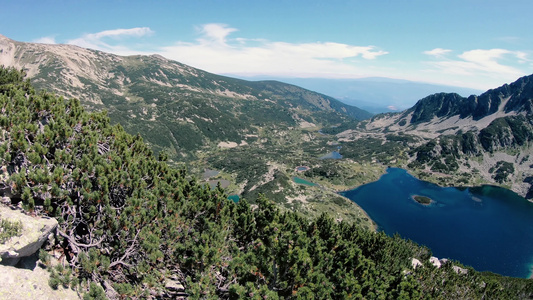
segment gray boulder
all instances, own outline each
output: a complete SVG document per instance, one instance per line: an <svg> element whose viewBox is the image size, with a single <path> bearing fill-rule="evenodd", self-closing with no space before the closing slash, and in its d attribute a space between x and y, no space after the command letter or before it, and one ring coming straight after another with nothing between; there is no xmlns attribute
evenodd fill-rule
<svg viewBox="0 0 533 300"><path fill-rule="evenodd" d="M12 221L20 221L22 224L22 231L20 236L12 237L3 244L0 244L0 264L13 266L16 265L21 258L31 256L39 250L52 232L57 228L58 224L56 220L52 218L36 217L29 216L24 214L19 210L15 210L0 204L0 219L6 219Z"/></svg>
<svg viewBox="0 0 533 300"><path fill-rule="evenodd" d="M187 299L189 295L185 292L185 288L177 278L177 277L173 276L172 278L168 279L167 280L165 286L166 292L166 296L167 296L173 299Z"/></svg>
<svg viewBox="0 0 533 300"><path fill-rule="evenodd" d="M412 263L412 268L415 269L420 266L420 267L424 265L420 262L421 261L415 258L412 258L411 265Z"/></svg>
<svg viewBox="0 0 533 300"><path fill-rule="evenodd" d="M458 266L453 266L453 270L458 274L463 275L468 273L468 270L464 268L462 268Z"/></svg>
<svg viewBox="0 0 533 300"><path fill-rule="evenodd" d="M430 260L429 258L431 265L432 263L435 267L439 268L441 267L441 263L437 257L432 257L434 256L430 257Z"/></svg>

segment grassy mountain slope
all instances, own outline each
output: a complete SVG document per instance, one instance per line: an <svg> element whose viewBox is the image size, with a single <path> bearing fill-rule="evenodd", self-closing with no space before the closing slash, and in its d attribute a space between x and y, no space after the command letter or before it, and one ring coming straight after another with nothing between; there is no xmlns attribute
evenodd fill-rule
<svg viewBox="0 0 533 300"><path fill-rule="evenodd" d="M173 295L168 283L180 281L191 299L210 298L234 299L365 298L403 299L424 298L480 298L488 296L498 299L531 297L533 289L532 281L479 273L469 267L466 273L453 271L459 262L451 262L437 269L428 262L430 251L403 239L369 231L353 224L336 221L324 214L316 219L306 219L295 213L279 211L267 198L259 197L252 208L245 200L236 204L228 200L221 188L211 189L189 178L184 170L173 168L156 157L140 137L127 134L121 126L112 126L105 113L87 113L76 99L67 100L45 92L37 92L16 70L0 68L0 162L2 173L0 184L2 196L9 196L13 205L20 204L29 213L58 218L59 226L52 246L57 253L63 253L59 265L50 266L45 252L41 252L40 257L51 273L50 285L70 287L84 293L84 299L122 298L141 299L172 299ZM424 262L423 266L412 268L411 258L417 258Z"/></svg>
<svg viewBox="0 0 533 300"><path fill-rule="evenodd" d="M296 167L309 164L315 166L328 165L334 169L336 164L320 161L320 157L335 149L335 137L322 135L318 130L340 124L357 122L354 118L368 118L368 113L342 103L330 97L291 85L273 81L247 81L211 74L156 55L123 57L68 45L48 45L16 42L0 36L0 63L25 69L37 88L50 90L59 95L78 98L84 107L92 111L106 110L112 124L121 124L128 133L141 135L156 154L163 151L168 155L170 164L186 167L200 179L205 170L215 169L220 172L217 176L205 179L213 185L219 180L232 193L253 200L260 193L268 194L284 208L297 210L308 215L318 215L325 210L331 211L337 218L348 219L371 226L369 218L357 206L335 194L335 190L355 186L365 181L378 179L383 166L364 167L357 163L339 162L348 174L333 181L314 178L320 185L310 186L294 183L293 177L303 175L295 171Z"/></svg>
<svg viewBox="0 0 533 300"><path fill-rule="evenodd" d="M152 145L155 151L166 150L172 159L194 159L196 150L229 141L239 143L249 140L248 136L256 134L258 125L283 128L338 123L351 118L361 119L370 117L369 113L342 103L330 97L279 82L252 82L215 75L169 60L157 55L123 57L68 45L48 45L16 42L0 36L0 44L3 50L0 54L0 64L26 69L36 87L54 91L60 95L79 98L86 107L94 109L106 109L113 122L122 124L129 133L141 133ZM181 134L189 134L186 139L175 139Z"/></svg>

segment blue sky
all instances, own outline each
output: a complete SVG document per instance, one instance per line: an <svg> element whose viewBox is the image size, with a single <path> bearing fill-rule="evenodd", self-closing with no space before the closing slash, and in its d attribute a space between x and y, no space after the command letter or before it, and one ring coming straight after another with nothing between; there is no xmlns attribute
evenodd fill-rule
<svg viewBox="0 0 533 300"><path fill-rule="evenodd" d="M338 78L387 77L475 88L483 90L496 87L533 73L533 0L374 0L330 1L230 0L183 1L55 0L0 0L0 34L17 41L73 44L123 55L157 53L169 58L210 72L237 76Z"/></svg>

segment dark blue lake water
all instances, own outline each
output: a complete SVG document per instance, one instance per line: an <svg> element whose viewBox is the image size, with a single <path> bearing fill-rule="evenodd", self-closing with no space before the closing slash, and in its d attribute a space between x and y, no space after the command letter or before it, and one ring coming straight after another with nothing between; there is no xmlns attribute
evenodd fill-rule
<svg viewBox="0 0 533 300"><path fill-rule="evenodd" d="M533 204L509 190L490 186L464 189L440 187L434 184L416 179L403 169L389 168L387 173L377 181L361 186L356 189L341 193L362 207L378 225L379 229L390 235L398 233L403 237L427 246L432 250L434 257L455 259L466 265L470 265L479 271L489 271L508 276L528 278L533 264ZM435 201L429 205L422 205L412 199L413 195L427 196Z"/></svg>

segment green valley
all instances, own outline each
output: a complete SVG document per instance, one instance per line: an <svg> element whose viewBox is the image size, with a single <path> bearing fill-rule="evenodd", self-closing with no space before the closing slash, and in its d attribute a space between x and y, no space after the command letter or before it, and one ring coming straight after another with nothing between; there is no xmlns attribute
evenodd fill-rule
<svg viewBox="0 0 533 300"><path fill-rule="evenodd" d="M79 291L85 299L125 298L136 299L173 299L169 283L179 281L190 299L218 298L227 299L378 298L412 299L417 298L481 298L485 296L502 299L530 297L533 292L531 280L504 277L488 273L480 273L457 262L450 262L437 269L430 261L431 251L404 239L370 231L350 222L336 221L326 213L310 218L280 208L263 195L258 195L253 206L245 200L234 203L221 188L212 189L191 178L185 170L173 167L164 162L164 155L156 155L140 136L131 136L119 125L112 126L105 113L87 113L76 99L67 100L44 91L37 92L17 70L0 68L0 89L1 163L4 167L0 184L3 195L8 195L12 206L20 204L27 213L57 218L59 226L50 246L62 255L54 266L46 250L40 252L41 263L50 269L52 287L61 286Z"/></svg>

